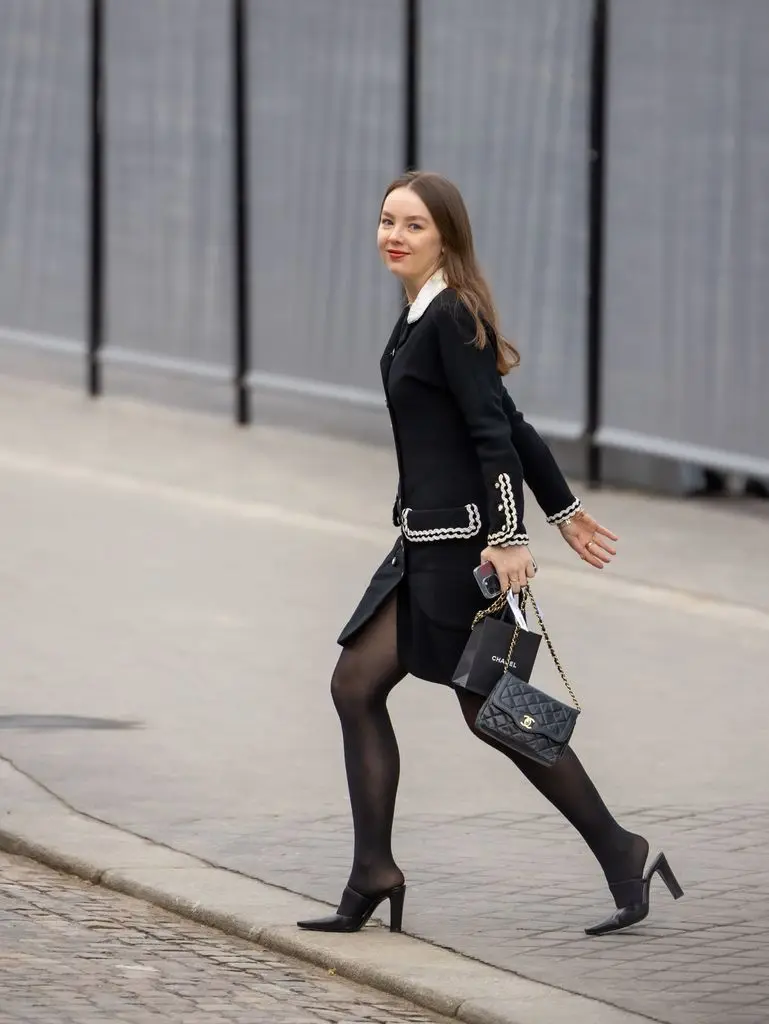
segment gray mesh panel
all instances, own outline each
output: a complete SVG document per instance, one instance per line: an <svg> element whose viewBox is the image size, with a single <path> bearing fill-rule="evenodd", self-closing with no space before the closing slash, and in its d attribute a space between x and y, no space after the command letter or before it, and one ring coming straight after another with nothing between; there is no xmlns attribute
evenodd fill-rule
<svg viewBox="0 0 769 1024"><path fill-rule="evenodd" d="M591 2L583 0L424 0L421 129L421 165L451 177L464 192L472 220L479 257L493 284L503 327L522 351L522 368L506 379L513 394L523 407L560 435L578 436L584 422L588 69Z"/></svg>
<svg viewBox="0 0 769 1024"><path fill-rule="evenodd" d="M603 440L623 446L742 468L769 468L769 204L769 6L762 0L644 0L614 0L613 9L607 269L606 274Z"/></svg>
<svg viewBox="0 0 769 1024"><path fill-rule="evenodd" d="M85 0L0 0L0 338L35 341L51 347L84 349L86 307L86 270L87 58L88 37Z"/></svg>
<svg viewBox="0 0 769 1024"><path fill-rule="evenodd" d="M108 109L107 157L108 171L108 349L115 347L171 360L231 368L234 347L233 322L231 71L228 0L110 0L105 6L107 15Z"/></svg>
<svg viewBox="0 0 769 1024"><path fill-rule="evenodd" d="M250 102L252 155L253 303L253 356L256 380L265 375L371 391L381 402L378 361L398 312L397 288L377 257L375 238L378 212L384 187L402 168L402 4L397 0L254 0L250 5L252 84Z"/></svg>

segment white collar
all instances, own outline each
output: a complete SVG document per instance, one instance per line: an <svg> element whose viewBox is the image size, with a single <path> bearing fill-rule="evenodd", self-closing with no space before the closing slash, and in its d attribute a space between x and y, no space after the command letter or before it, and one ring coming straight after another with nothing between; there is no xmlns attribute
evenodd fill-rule
<svg viewBox="0 0 769 1024"><path fill-rule="evenodd" d="M420 319L432 301L444 290L448 287L443 269L439 269L436 273L432 275L420 290L410 307L406 321L410 324Z"/></svg>

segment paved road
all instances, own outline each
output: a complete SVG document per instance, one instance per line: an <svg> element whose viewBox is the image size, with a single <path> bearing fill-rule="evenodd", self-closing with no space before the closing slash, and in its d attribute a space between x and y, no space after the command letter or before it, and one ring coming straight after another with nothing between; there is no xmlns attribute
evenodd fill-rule
<svg viewBox="0 0 769 1024"><path fill-rule="evenodd" d="M389 541L394 468L389 451L266 427L240 433L221 420L119 402L91 405L67 390L39 389L0 380L0 499L7 542L0 556L4 674L0 711L0 751L82 810L233 869L334 902L349 867L350 836L338 726L326 692L336 652L334 638ZM404 762L395 849L411 883L405 927L419 935L530 977L604 999L671 1024L759 1023L769 1017L769 869L765 858L769 820L769 692L763 684L769 649L769 522L729 510L609 492L591 497L590 506L621 535L621 558L609 574L587 571L532 510L526 518L542 573L537 590L584 707L575 746L624 821L664 846L688 893L678 905L658 893L651 922L632 935L597 941L584 938L581 928L605 912L607 901L597 869L570 831L503 761L467 735L449 693L408 679L391 699Z"/></svg>
<svg viewBox="0 0 769 1024"><path fill-rule="evenodd" d="M4 1024L148 1024L164 1020L190 1024L321 1024L438 1024L440 1019L397 1000L375 993L316 969L184 920L143 903L64 876L21 859L0 855L0 1011Z"/></svg>

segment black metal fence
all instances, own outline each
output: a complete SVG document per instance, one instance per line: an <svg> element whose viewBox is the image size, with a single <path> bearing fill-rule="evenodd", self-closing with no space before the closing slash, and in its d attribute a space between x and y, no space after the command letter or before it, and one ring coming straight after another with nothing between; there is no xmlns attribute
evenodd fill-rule
<svg viewBox="0 0 769 1024"><path fill-rule="evenodd" d="M588 478L600 481L602 450L613 447L769 477L769 347L764 326L769 320L769 208L766 204L769 161L769 4L756 0L394 0L0 0L0 81L5 100L0 118L0 160L13 186L0 193L0 342L56 346L83 360L89 394L108 392L110 363L230 384L234 420L248 425L255 389L264 387L380 407L375 363L398 300L374 260L371 217L383 184L405 167L432 166L458 181L468 199L480 247L510 333L521 339L525 367L510 386L546 435L583 443ZM81 136L87 151L81 166L70 149ZM82 280L84 304L74 309L74 280ZM83 208L71 202L82 184Z"/></svg>

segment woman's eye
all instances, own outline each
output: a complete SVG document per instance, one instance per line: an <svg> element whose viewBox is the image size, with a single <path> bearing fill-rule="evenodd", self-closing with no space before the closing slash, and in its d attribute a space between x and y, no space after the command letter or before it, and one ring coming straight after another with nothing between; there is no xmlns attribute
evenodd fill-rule
<svg viewBox="0 0 769 1024"><path fill-rule="evenodd" d="M390 226L393 222L386 218L383 218L381 222L382 227L383 226Z"/></svg>
<svg viewBox="0 0 769 1024"><path fill-rule="evenodd" d="M413 223L409 225L410 231L411 229L416 230L421 230L421 225L416 223Z"/></svg>

